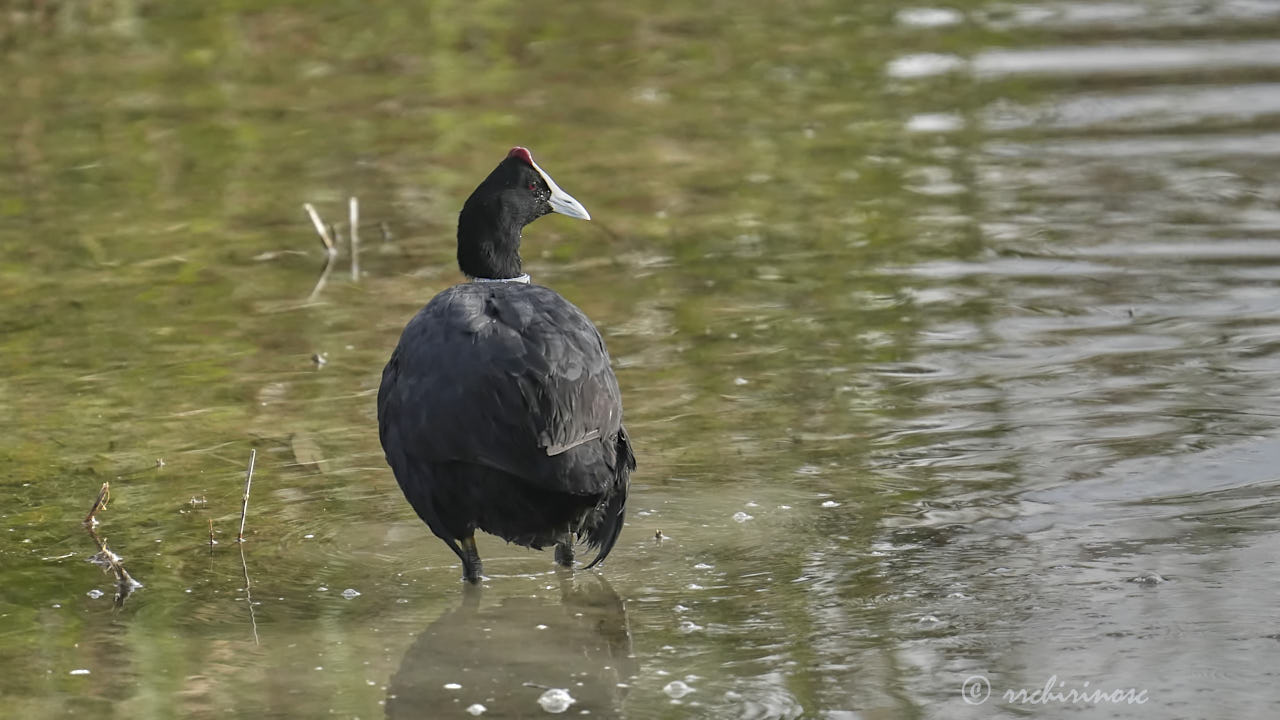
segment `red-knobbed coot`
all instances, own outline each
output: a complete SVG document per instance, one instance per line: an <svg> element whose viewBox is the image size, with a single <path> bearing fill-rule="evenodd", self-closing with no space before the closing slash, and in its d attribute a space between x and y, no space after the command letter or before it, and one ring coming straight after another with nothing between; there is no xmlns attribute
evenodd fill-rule
<svg viewBox="0 0 1280 720"><path fill-rule="evenodd" d="M459 216L457 254L460 270L471 280L440 292L408 323L384 370L378 396L379 433L385 455L407 499L427 526L462 559L464 580L478 582L482 571L473 531L479 529L535 550L554 543L556 562L571 568L578 540L599 551L589 568L607 557L622 527L634 456L622 420L621 395L601 334L581 310L553 290L532 283L522 269L519 247L524 226L551 212L589 220L587 210L534 162L529 150L517 146L469 196Z"/></svg>

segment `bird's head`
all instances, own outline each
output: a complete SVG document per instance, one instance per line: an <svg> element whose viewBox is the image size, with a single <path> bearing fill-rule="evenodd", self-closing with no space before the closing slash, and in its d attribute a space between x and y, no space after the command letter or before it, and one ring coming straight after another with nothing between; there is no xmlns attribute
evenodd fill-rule
<svg viewBox="0 0 1280 720"><path fill-rule="evenodd" d="M552 178L535 162L528 148L515 147L476 189L466 201L459 217L458 236L458 259L460 268L467 276L494 278L516 277L521 274L519 243L523 227L544 215L554 212L589 221L590 215L581 203L560 188Z"/></svg>

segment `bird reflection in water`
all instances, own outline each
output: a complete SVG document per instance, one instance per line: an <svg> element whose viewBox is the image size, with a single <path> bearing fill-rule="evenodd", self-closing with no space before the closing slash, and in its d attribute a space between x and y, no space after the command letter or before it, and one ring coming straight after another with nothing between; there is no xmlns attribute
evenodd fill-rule
<svg viewBox="0 0 1280 720"><path fill-rule="evenodd" d="M553 689L565 689L574 700L567 714L576 715L588 710L593 717L617 717L636 668L624 602L602 577L590 573L575 583L571 573L559 571L559 598L526 595L504 598L495 605L482 596L490 592L468 587L458 608L443 615L418 635L389 683L385 714L392 719L461 717L508 718L546 716L538 700Z"/></svg>

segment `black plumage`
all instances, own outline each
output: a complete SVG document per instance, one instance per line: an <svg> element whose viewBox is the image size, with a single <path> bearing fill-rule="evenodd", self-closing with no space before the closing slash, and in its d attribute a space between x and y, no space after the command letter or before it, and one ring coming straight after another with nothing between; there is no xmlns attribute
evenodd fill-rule
<svg viewBox="0 0 1280 720"><path fill-rule="evenodd" d="M608 555L621 531L634 457L622 420L621 396L601 334L581 310L550 288L532 284L520 273L519 240L524 225L552 211L589 220L586 210L538 167L527 150L516 147L469 197L458 220L458 259L461 270L473 280L440 292L407 325L383 373L378 399L379 432L385 455L407 499L427 525L462 559L464 578L476 583L482 570L473 535L476 528L534 549L555 544L557 562L571 567L576 540L598 550L593 566Z"/></svg>

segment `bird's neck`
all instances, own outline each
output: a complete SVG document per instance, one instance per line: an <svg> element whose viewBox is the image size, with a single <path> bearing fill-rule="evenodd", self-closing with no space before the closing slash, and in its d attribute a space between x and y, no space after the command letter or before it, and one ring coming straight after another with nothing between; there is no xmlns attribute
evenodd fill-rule
<svg viewBox="0 0 1280 720"><path fill-rule="evenodd" d="M457 255L460 270L469 277L499 280L515 279L523 275L521 258L519 253L522 225L513 221L503 213L491 214L485 212L485 208L474 208L469 202L459 217Z"/></svg>
<svg viewBox="0 0 1280 720"><path fill-rule="evenodd" d="M516 277L504 278L470 277L472 282L481 283L509 283L530 284L532 278L526 272Z"/></svg>

